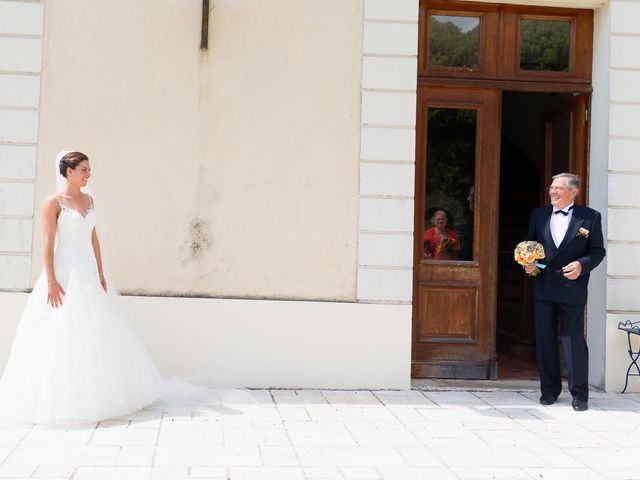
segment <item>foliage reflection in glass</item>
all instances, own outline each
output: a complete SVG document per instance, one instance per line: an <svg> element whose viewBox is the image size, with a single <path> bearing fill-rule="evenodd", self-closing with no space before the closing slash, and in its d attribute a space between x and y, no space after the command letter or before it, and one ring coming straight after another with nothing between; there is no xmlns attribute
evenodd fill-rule
<svg viewBox="0 0 640 480"><path fill-rule="evenodd" d="M424 220L425 236L427 236L427 230L433 227L434 216L439 210L446 213L446 228L454 232L458 243L457 248L451 251L449 257L454 260L473 260L474 200L475 192L474 181L475 177L476 135L477 111L473 109L429 108L427 124L427 158ZM428 255L424 258L446 259Z"/></svg>
<svg viewBox="0 0 640 480"><path fill-rule="evenodd" d="M571 22L558 20L542 20L522 19L521 24L520 66L521 70L565 72L569 70L569 66L571 35Z"/></svg>
<svg viewBox="0 0 640 480"><path fill-rule="evenodd" d="M479 64L480 18L473 16L430 15L429 30L429 65L433 67L456 67L477 68Z"/></svg>

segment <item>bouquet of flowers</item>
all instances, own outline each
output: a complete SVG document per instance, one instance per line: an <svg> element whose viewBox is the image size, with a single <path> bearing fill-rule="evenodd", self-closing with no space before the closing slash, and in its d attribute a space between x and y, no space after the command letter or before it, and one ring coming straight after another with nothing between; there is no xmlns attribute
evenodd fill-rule
<svg viewBox="0 0 640 480"><path fill-rule="evenodd" d="M539 274L541 269L545 268L547 266L536 261L545 257L544 247L540 243L533 241L523 241L517 245L514 251L514 258L517 263L523 266L534 264L535 269L528 275L535 276Z"/></svg>
<svg viewBox="0 0 640 480"><path fill-rule="evenodd" d="M446 237L442 237L442 238L438 243L435 248L435 253L438 254L442 254L443 252L452 251L455 246L455 239Z"/></svg>

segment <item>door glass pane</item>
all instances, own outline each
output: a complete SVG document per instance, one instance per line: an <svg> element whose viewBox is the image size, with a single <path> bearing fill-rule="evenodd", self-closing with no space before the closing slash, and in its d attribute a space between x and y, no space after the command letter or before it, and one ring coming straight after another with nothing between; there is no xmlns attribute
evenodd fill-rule
<svg viewBox="0 0 640 480"><path fill-rule="evenodd" d="M569 70L569 63L571 36L571 21L522 19L521 23L520 68L523 70L564 72Z"/></svg>
<svg viewBox="0 0 640 480"><path fill-rule="evenodd" d="M427 124L427 150L423 248L423 260L473 260L474 202L475 189L474 185L475 171L477 110L471 109L440 108L429 108Z"/></svg>
<svg viewBox="0 0 640 480"><path fill-rule="evenodd" d="M430 15L429 28L429 65L433 67L456 67L477 68L479 64L480 16Z"/></svg>

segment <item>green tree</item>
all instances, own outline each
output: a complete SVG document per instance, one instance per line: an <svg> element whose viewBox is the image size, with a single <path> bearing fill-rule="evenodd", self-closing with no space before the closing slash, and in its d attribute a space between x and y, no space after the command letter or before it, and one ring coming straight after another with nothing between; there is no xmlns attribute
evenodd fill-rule
<svg viewBox="0 0 640 480"><path fill-rule="evenodd" d="M446 209L452 216L451 221L455 221L455 228L460 229L467 221L472 221L466 200L469 187L474 184L475 170L476 121L477 115L476 110L468 109L442 108L430 108L428 112L427 140L426 199L426 212L436 207Z"/></svg>
<svg viewBox="0 0 640 480"><path fill-rule="evenodd" d="M431 16L430 22L429 53L429 62L431 66L458 67L476 68L479 64L479 57L478 52L479 48L480 24L467 31L463 31L461 27L455 24L451 21L443 21L439 20L438 16Z"/></svg>
<svg viewBox="0 0 640 480"><path fill-rule="evenodd" d="M569 57L571 24L567 21L547 20L523 20L521 24L521 55L520 64L522 69L538 71L568 71L569 65Z"/></svg>

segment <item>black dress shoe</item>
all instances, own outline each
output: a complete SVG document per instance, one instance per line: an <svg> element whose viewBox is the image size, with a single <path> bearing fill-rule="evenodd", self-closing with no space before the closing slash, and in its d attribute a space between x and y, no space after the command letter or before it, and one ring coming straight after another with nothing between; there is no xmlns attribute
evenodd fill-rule
<svg viewBox="0 0 640 480"><path fill-rule="evenodd" d="M540 404L545 405L551 405L555 403L558 397L556 396L543 394L540 398Z"/></svg>
<svg viewBox="0 0 640 480"><path fill-rule="evenodd" d="M584 411L588 409L588 402L586 401L574 398L572 402L572 406L575 411Z"/></svg>

